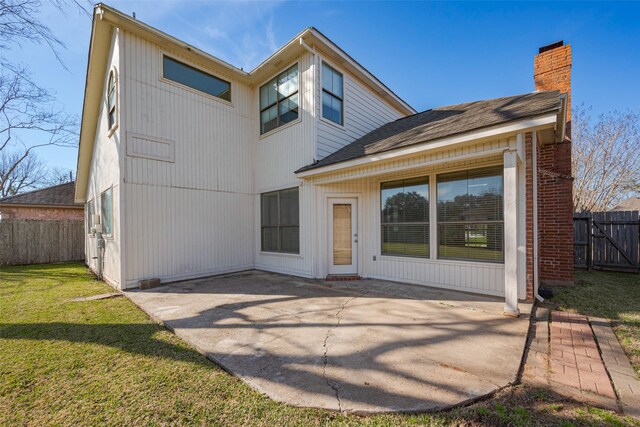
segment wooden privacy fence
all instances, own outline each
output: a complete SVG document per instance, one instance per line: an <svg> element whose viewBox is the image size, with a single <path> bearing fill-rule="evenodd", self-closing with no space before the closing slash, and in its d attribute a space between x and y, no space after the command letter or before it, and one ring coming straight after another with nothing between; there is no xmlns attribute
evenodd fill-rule
<svg viewBox="0 0 640 427"><path fill-rule="evenodd" d="M0 221L0 265L16 265L76 261L84 259L84 224L82 220L27 220L5 219Z"/></svg>
<svg viewBox="0 0 640 427"><path fill-rule="evenodd" d="M640 272L640 220L638 211L574 213L574 266L578 268L596 269L617 271Z"/></svg>

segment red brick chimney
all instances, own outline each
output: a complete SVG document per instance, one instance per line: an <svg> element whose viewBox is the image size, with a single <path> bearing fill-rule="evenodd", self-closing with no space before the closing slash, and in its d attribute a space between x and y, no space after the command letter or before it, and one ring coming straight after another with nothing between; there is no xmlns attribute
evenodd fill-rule
<svg viewBox="0 0 640 427"><path fill-rule="evenodd" d="M567 135L563 142L539 145L537 155L538 205L539 269L540 281L550 283L562 283L573 282L573 215L571 155L570 125L571 121L571 81L572 53L571 46L560 41L540 48L534 60L534 78L536 90L557 90L567 95Z"/></svg>

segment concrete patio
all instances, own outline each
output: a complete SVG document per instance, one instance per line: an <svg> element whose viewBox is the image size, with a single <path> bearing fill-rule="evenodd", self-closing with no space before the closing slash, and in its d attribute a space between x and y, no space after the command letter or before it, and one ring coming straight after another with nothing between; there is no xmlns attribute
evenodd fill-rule
<svg viewBox="0 0 640 427"><path fill-rule="evenodd" d="M257 271L245 272L166 285L151 290L126 292L127 296L155 319L161 321L209 358L273 399L295 405L365 413L393 411L422 411L442 409L474 400L512 383L516 378L524 349L529 322L530 305L520 304L522 315L517 319L501 316L505 300L420 286L373 280L342 282L326 282Z"/></svg>

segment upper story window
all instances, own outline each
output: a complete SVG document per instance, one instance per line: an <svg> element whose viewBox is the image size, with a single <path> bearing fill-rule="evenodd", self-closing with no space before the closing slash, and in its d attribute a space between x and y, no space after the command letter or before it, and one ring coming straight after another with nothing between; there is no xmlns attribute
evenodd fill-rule
<svg viewBox="0 0 640 427"><path fill-rule="evenodd" d="M112 188L110 188L101 194L101 213L102 233L106 236L112 236Z"/></svg>
<svg viewBox="0 0 640 427"><path fill-rule="evenodd" d="M115 127L116 123L116 79L115 70L111 70L109 75L107 89L107 105L108 131L111 131Z"/></svg>
<svg viewBox="0 0 640 427"><path fill-rule="evenodd" d="M493 167L442 174L437 176L437 194L438 250L438 258L449 259L502 262L504 258L503 245L504 222L503 217L503 167Z"/></svg>
<svg viewBox="0 0 640 427"><path fill-rule="evenodd" d="M163 77L191 88L208 94L229 102L231 101L231 83L223 80L165 55L163 57Z"/></svg>
<svg viewBox="0 0 640 427"><path fill-rule="evenodd" d="M299 89L298 64L291 67L264 85L260 87L260 134L264 134L285 124L297 119L299 116L298 106L299 108Z"/></svg>
<svg viewBox="0 0 640 427"><path fill-rule="evenodd" d="M343 123L343 75L323 62L322 67L322 117L327 119L337 124L342 125Z"/></svg>

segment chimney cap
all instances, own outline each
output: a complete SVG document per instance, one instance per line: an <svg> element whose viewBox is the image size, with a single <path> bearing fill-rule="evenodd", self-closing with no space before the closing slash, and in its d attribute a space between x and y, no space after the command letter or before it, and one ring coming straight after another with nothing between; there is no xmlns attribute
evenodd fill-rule
<svg viewBox="0 0 640 427"><path fill-rule="evenodd" d="M562 40L555 42L544 46L539 48L539 54L543 53L544 52L549 51L562 46L564 45L564 41Z"/></svg>

